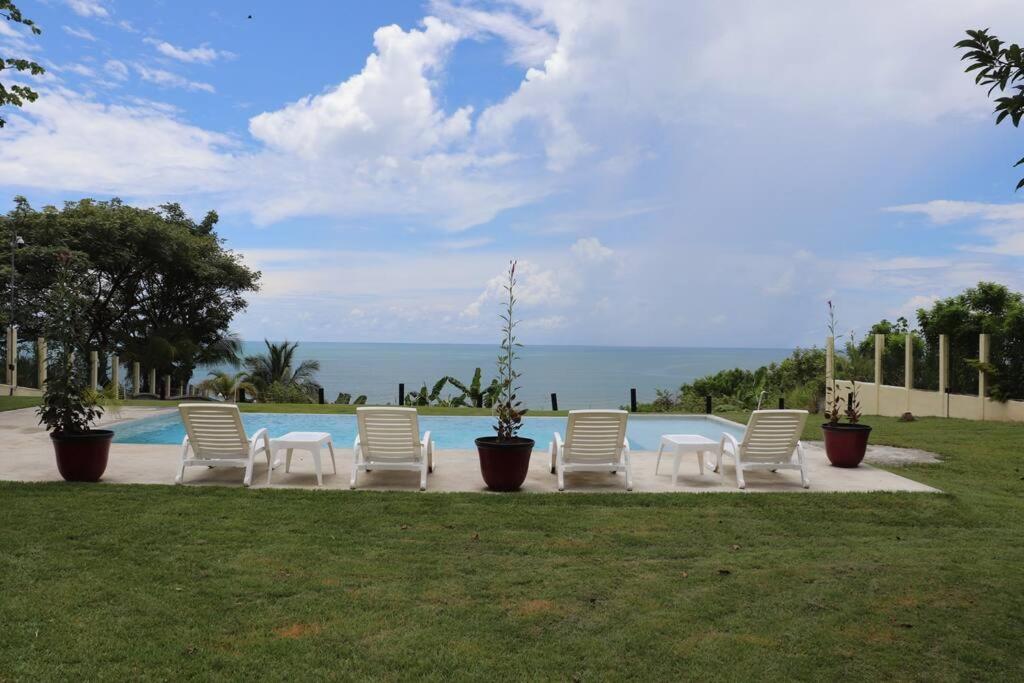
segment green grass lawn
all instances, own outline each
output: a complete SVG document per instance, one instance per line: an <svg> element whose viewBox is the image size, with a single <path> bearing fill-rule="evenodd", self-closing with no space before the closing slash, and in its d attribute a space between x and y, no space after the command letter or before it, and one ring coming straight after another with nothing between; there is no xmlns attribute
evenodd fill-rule
<svg viewBox="0 0 1024 683"><path fill-rule="evenodd" d="M943 464L907 468L900 473L945 490L944 494L473 495L50 484L0 484L0 680L230 678L444 679L669 680L703 677L732 680L1021 679L1024 675L1024 498L1024 426L932 419L909 423L872 417L875 442L929 449L944 455Z"/></svg>

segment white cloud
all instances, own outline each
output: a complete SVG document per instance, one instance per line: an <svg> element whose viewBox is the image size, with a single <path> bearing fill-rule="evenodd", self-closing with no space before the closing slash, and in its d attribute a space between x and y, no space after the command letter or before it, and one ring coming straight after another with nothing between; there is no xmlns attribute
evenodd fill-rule
<svg viewBox="0 0 1024 683"><path fill-rule="evenodd" d="M592 237L578 239L570 248L572 254L584 262L591 264L597 264L605 262L612 257L614 251L601 243L599 239Z"/></svg>
<svg viewBox="0 0 1024 683"><path fill-rule="evenodd" d="M99 193L133 197L155 196L163 198L222 190L232 181L234 163L232 153L234 143L231 139L176 120L167 110L143 105L125 106L102 104L65 89L47 89L28 111L17 114L17 120L0 130L0 175L17 180L13 187L53 188L57 177L62 190L86 194Z"/></svg>
<svg viewBox="0 0 1024 683"><path fill-rule="evenodd" d="M215 92L214 86L208 83L193 81L172 72L157 68L153 68L137 63L131 65L143 80L163 87L179 88L194 91L201 91L211 93Z"/></svg>
<svg viewBox="0 0 1024 683"><path fill-rule="evenodd" d="M61 27L67 34L88 41L96 41L96 37L92 33L85 29L81 28L76 28L65 25Z"/></svg>
<svg viewBox="0 0 1024 683"><path fill-rule="evenodd" d="M929 202L891 207L887 211L923 215L936 225L946 225L954 223L970 223L970 231L986 239L984 243L961 244L961 250L1002 255L1024 256L1024 203L998 204L948 200L934 200Z"/></svg>
<svg viewBox="0 0 1024 683"><path fill-rule="evenodd" d="M97 0L66 0L67 5L71 8L73 12L82 17L91 17L104 18L109 16L109 12L104 3Z"/></svg>
<svg viewBox="0 0 1024 683"><path fill-rule="evenodd" d="M112 77L118 80L126 80L130 74L126 64L116 59L110 59L104 65L104 70Z"/></svg>
<svg viewBox="0 0 1024 683"><path fill-rule="evenodd" d="M470 108L460 108L449 116L442 112L433 94L430 74L441 67L451 48L461 35L457 29L436 19L427 18L423 30L404 31L395 25L379 28L374 35L375 53L368 58L362 71L324 94L304 98L280 110L260 114L250 121L250 132L275 150L297 154L306 159L329 155L339 148L366 154L411 156L444 149L466 136L470 129Z"/></svg>
<svg viewBox="0 0 1024 683"><path fill-rule="evenodd" d="M502 39L510 49L509 59L513 63L525 66L538 66L555 50L556 36L551 32L550 27L532 25L523 19L509 12L480 10L464 5L457 6L445 0L434 0L431 5L432 11L440 17L459 28L465 35L476 36L493 35Z"/></svg>
<svg viewBox="0 0 1024 683"><path fill-rule="evenodd" d="M204 43L194 48L181 48L170 43L152 38L145 38L144 42L154 46L157 51L165 56L182 62L207 64L220 59L229 59L235 57L234 53L215 49Z"/></svg>
<svg viewBox="0 0 1024 683"><path fill-rule="evenodd" d="M88 78L94 78L96 74L95 70L86 65L78 63L72 63L70 64L66 64L59 67L60 70L70 72Z"/></svg>

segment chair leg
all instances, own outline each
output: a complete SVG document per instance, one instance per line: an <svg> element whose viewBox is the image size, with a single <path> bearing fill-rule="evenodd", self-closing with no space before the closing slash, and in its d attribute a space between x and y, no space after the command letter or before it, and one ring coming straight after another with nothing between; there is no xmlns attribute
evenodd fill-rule
<svg viewBox="0 0 1024 683"><path fill-rule="evenodd" d="M742 490L746 488L745 480L743 473L743 469L739 461L737 459L736 464L736 479L738 488Z"/></svg>
<svg viewBox="0 0 1024 683"><path fill-rule="evenodd" d="M806 467L802 443L798 442L797 445L797 457L800 470L801 482L803 488L807 489L810 485L809 479L806 472Z"/></svg>
<svg viewBox="0 0 1024 683"><path fill-rule="evenodd" d="M289 448L286 452L286 462L285 471L286 473L290 472L290 466L292 458L293 453L293 449Z"/></svg>
<svg viewBox="0 0 1024 683"><path fill-rule="evenodd" d="M332 468L335 475L337 474L337 470L334 450L332 441L328 440L327 445L332 462Z"/></svg>
<svg viewBox="0 0 1024 683"><path fill-rule="evenodd" d="M245 468L245 472L243 482L244 486L248 487L251 486L254 466L253 460L251 457Z"/></svg>
<svg viewBox="0 0 1024 683"><path fill-rule="evenodd" d="M664 444L661 444L658 451L656 463L655 475L658 475L661 460L664 448Z"/></svg>
<svg viewBox="0 0 1024 683"><path fill-rule="evenodd" d="M632 491L633 487L633 483L631 467L631 459L627 454L624 458L626 481L626 487L627 491Z"/></svg>
<svg viewBox="0 0 1024 683"><path fill-rule="evenodd" d="M564 468L561 466L556 466L557 472L557 481L558 491L564 491L565 487L564 480Z"/></svg>
<svg viewBox="0 0 1024 683"><path fill-rule="evenodd" d="M353 451L353 458L350 481L350 489L356 489L357 474L359 468L360 452L358 445Z"/></svg>
<svg viewBox="0 0 1024 683"><path fill-rule="evenodd" d="M424 460L420 473L420 491L426 491L428 468L428 464L426 460Z"/></svg>
<svg viewBox="0 0 1024 683"><path fill-rule="evenodd" d="M320 447L316 445L315 449L310 449L311 454L314 462L314 466L317 479L317 485L322 486L323 482L322 465L321 458Z"/></svg>
<svg viewBox="0 0 1024 683"><path fill-rule="evenodd" d="M179 471L175 478L175 484L182 484L186 465L183 457L180 467Z"/></svg>

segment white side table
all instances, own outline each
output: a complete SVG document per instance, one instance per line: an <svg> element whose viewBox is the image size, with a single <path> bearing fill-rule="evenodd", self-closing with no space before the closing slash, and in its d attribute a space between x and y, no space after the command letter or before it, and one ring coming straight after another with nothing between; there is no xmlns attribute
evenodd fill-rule
<svg viewBox="0 0 1024 683"><path fill-rule="evenodd" d="M701 476L704 474L705 460L705 453L714 451L717 446L716 442L703 436L691 434L671 434L662 436L659 448L655 474L657 475L663 451L667 448L673 448L675 452L673 468L673 485L676 485L682 456L685 453L696 453Z"/></svg>
<svg viewBox="0 0 1024 683"><path fill-rule="evenodd" d="M293 451L297 449L307 451L312 454L318 485L322 485L323 480L320 451L324 445L328 448L332 463L334 474L337 474L333 442L329 433L321 432L290 432L279 438L271 439L272 459L279 450L286 449L285 471L289 472ZM271 484L271 477L273 470L281 463L275 459L268 471L267 484Z"/></svg>

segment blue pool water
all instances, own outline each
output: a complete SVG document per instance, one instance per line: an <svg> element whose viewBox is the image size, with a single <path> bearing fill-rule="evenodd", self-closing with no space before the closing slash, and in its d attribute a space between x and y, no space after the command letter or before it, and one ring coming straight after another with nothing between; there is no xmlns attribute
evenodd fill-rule
<svg viewBox="0 0 1024 683"><path fill-rule="evenodd" d="M740 438L744 428L739 424L696 416L662 417L632 416L629 421L627 432L632 450L657 450L662 434L699 434L717 441L725 430ZM356 435L357 429L355 415L242 413L243 421L249 435L262 427L267 428L272 438L293 431L318 431L331 433L334 441L340 447L350 447ZM484 416L419 416L420 431L430 430L436 447L443 449L473 449L475 437L493 435L492 418ZM115 443L158 444L180 444L185 436L179 415L175 412L114 425ZM536 439L536 448L545 449L556 430L564 435L566 418L527 416L520 436Z"/></svg>

